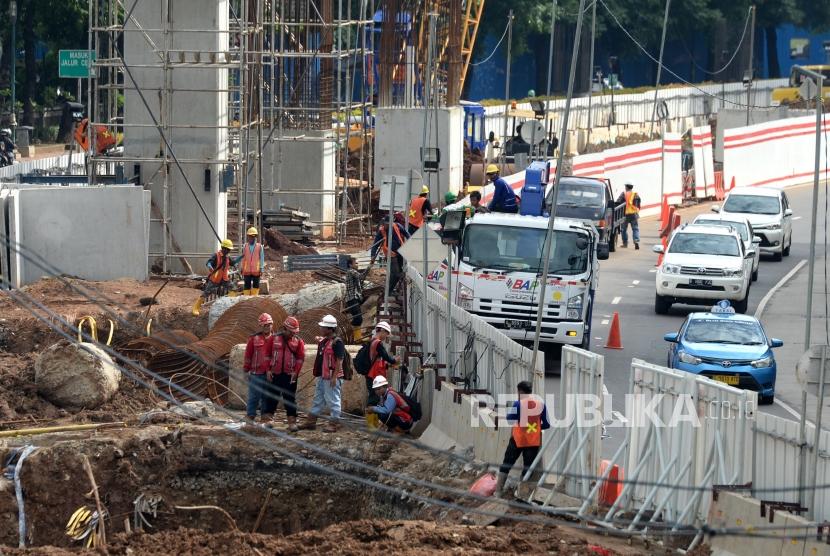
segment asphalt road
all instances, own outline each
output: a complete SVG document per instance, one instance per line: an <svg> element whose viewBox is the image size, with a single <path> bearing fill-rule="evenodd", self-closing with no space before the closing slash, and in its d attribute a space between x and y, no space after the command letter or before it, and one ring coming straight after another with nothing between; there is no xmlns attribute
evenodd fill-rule
<svg viewBox="0 0 830 556"><path fill-rule="evenodd" d="M612 410L623 412L625 402L624 395L628 392L631 358L638 358L651 363L666 365L667 343L662 339L665 333L677 331L687 314L704 308L681 305L672 306L669 315L657 315L654 311L655 277L657 255L650 250L658 241L658 221L652 217L640 222L641 250L635 251L631 243L627 249L619 249L601 264L600 279L593 316L592 351L605 356L605 385L612 398ZM786 190L794 212L792 254L779 263L762 256L758 280L751 285L748 314L753 314L764 296L800 261L809 257L810 212L812 189L806 185ZM621 317L623 350L604 349L612 315L616 311ZM624 439L625 430L621 428L608 428L609 437L603 443L603 452L606 457L611 455ZM684 222L690 221L698 214L709 212L712 202L680 211ZM761 406L759 410L792 420L793 414L777 403L773 405ZM550 375L546 381L546 393L559 393L559 378ZM780 338L786 342L799 339L803 334L803 326L792 329L790 337ZM799 307L804 307L807 294L802 292L800 299L792 301ZM818 238L824 235L823 218L819 217Z"/></svg>

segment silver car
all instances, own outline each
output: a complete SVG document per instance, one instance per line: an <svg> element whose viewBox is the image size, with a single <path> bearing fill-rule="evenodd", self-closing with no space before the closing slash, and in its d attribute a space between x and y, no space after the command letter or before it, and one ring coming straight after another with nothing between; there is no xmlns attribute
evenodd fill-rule
<svg viewBox="0 0 830 556"><path fill-rule="evenodd" d="M759 247L762 254L771 254L774 260L780 261L784 256L789 256L792 242L792 210L785 192L781 189L761 187L734 188L728 195L722 207L715 205L711 209L725 217L734 216L744 216L749 220L753 227L755 233L761 240Z"/></svg>
<svg viewBox="0 0 830 556"><path fill-rule="evenodd" d="M733 215L727 216L702 214L697 216L694 221L695 224L715 225L730 226L736 229L741 237L746 251L754 250L755 254L753 261L751 280L757 281L760 262L760 252L759 245L762 239L755 234L751 224L747 218L739 215Z"/></svg>

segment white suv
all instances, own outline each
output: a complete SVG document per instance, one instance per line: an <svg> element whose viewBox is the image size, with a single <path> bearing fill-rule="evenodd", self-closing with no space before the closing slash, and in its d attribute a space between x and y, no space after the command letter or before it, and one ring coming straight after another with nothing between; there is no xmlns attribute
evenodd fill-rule
<svg viewBox="0 0 830 556"><path fill-rule="evenodd" d="M762 254L771 254L775 260L779 261L785 256L789 256L792 242L792 210L785 192L779 189L763 187L734 188L728 195L722 207L715 205L712 210L724 216L738 215L745 216L752 224L755 234L761 238L760 249Z"/></svg>
<svg viewBox="0 0 830 556"><path fill-rule="evenodd" d="M666 314L673 303L682 303L694 305L712 305L716 300L729 299L737 312L745 313L747 309L753 261L755 254L753 249L746 250L738 232L730 227L687 224L675 231L671 237L661 265L656 274L655 313ZM655 245L653 250L658 253L664 253L663 245Z"/></svg>
<svg viewBox="0 0 830 556"><path fill-rule="evenodd" d="M750 222L745 216L739 215L732 215L726 216L705 214L701 214L696 217L693 222L695 224L730 226L734 227L743 240L745 251L754 250L755 254L753 261L751 278L753 282L758 279L758 275L760 259L760 252L759 245L761 241L760 237L754 234L754 230Z"/></svg>

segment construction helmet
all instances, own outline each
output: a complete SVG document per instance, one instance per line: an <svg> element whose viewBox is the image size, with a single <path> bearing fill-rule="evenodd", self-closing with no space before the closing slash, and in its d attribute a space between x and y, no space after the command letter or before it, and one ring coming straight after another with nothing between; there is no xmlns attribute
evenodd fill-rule
<svg viewBox="0 0 830 556"><path fill-rule="evenodd" d="M0 135L11 135L11 129L7 128L2 128L4 129L0 130Z"/></svg>
<svg viewBox="0 0 830 556"><path fill-rule="evenodd" d="M230 249L228 250L233 250L234 246L232 241L228 239L225 239L221 241L220 246L223 248Z"/></svg>
<svg viewBox="0 0 830 556"><path fill-rule="evenodd" d="M327 328L336 329L338 325L337 321L335 317L329 314L324 316L323 319L317 324L322 328Z"/></svg>
<svg viewBox="0 0 830 556"><path fill-rule="evenodd" d="M253 227L249 227L246 233L246 235L252 236L256 236L258 235L258 231L257 228L252 226Z"/></svg>
<svg viewBox="0 0 830 556"><path fill-rule="evenodd" d="M288 316L285 320L283 324L286 329L294 333L298 333L300 329L299 320L292 316Z"/></svg>
<svg viewBox="0 0 830 556"><path fill-rule="evenodd" d="M491 174L495 174L499 173L499 169L497 165L493 164L488 164L486 168L486 172L485 172L487 175Z"/></svg>
<svg viewBox="0 0 830 556"><path fill-rule="evenodd" d="M273 320L270 314L266 313L263 313L259 315L258 321L261 326L268 324L273 324Z"/></svg>
<svg viewBox="0 0 830 556"><path fill-rule="evenodd" d="M383 330L391 334L392 330L391 331L391 327L388 322L384 321L379 321L375 327L377 331L378 329Z"/></svg>
<svg viewBox="0 0 830 556"><path fill-rule="evenodd" d="M445 203L449 204L455 202L457 198L456 194L451 192L447 192L444 197Z"/></svg>
<svg viewBox="0 0 830 556"><path fill-rule="evenodd" d="M423 185L421 189L421 194L428 194L430 191L428 186L424 185Z"/></svg>
<svg viewBox="0 0 830 556"><path fill-rule="evenodd" d="M372 388L375 389L384 386L388 386L388 382L386 378L383 376L379 376L375 377L372 384Z"/></svg>

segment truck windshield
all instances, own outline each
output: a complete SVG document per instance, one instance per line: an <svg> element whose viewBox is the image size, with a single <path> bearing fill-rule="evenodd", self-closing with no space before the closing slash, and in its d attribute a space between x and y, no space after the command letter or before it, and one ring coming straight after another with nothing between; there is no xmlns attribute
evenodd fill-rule
<svg viewBox="0 0 830 556"><path fill-rule="evenodd" d="M605 202L603 184L575 183L562 182L560 188L557 199L557 205L571 206L600 207L604 207Z"/></svg>
<svg viewBox="0 0 830 556"><path fill-rule="evenodd" d="M545 241L546 229L527 228L515 226L497 226L481 224L471 224L465 229L463 244L463 262L475 268L538 273L543 270L543 261L541 257ZM580 238L588 239L586 235L577 232L555 231L551 242L549 273L555 275L576 275L586 273L590 254L588 248L580 249Z"/></svg>

